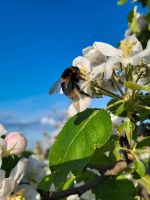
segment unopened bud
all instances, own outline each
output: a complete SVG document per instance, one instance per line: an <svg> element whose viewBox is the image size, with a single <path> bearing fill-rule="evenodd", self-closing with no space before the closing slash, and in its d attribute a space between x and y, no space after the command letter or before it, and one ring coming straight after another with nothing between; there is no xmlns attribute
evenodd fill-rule
<svg viewBox="0 0 150 200"><path fill-rule="evenodd" d="M9 154L16 154L16 155L21 153L25 150L27 145L27 141L25 137L21 134L18 132L12 132L5 137L5 138L7 145L6 149Z"/></svg>

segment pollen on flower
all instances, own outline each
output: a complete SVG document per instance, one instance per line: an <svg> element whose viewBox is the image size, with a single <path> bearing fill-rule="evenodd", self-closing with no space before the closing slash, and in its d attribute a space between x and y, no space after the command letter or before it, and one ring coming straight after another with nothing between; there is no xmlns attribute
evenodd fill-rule
<svg viewBox="0 0 150 200"><path fill-rule="evenodd" d="M132 54L132 49L136 43L135 41L129 40L128 39L123 41L122 41L120 45L120 49L121 48L123 52L123 56L126 58L129 58Z"/></svg>
<svg viewBox="0 0 150 200"><path fill-rule="evenodd" d="M9 196L8 199L9 200L26 200L24 196L24 190L22 190L14 194Z"/></svg>
<svg viewBox="0 0 150 200"><path fill-rule="evenodd" d="M80 68L80 74L81 78L85 79L83 80L88 80L90 77L89 70L88 72L87 68L82 66L82 68Z"/></svg>

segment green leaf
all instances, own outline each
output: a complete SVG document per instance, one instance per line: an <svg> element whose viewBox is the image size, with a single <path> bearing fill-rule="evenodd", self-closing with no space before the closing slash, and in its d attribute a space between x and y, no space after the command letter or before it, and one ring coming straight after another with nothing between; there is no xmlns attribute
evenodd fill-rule
<svg viewBox="0 0 150 200"><path fill-rule="evenodd" d="M139 183L145 187L149 195L150 193L150 176L148 175L147 175L143 177L142 178L137 180Z"/></svg>
<svg viewBox="0 0 150 200"><path fill-rule="evenodd" d="M134 10L131 10L128 15L128 22L131 23L132 23L132 20L134 16Z"/></svg>
<svg viewBox="0 0 150 200"><path fill-rule="evenodd" d="M137 6L135 6L133 10L129 13L128 18L129 26L132 33L139 33L139 27L137 19Z"/></svg>
<svg viewBox="0 0 150 200"><path fill-rule="evenodd" d="M139 160L137 156L136 159L136 160L133 164L133 166L136 172L137 172L140 177L143 177L145 174L145 170L146 172L144 164L143 165L142 161Z"/></svg>
<svg viewBox="0 0 150 200"><path fill-rule="evenodd" d="M91 159L88 164L88 165L93 166L102 167L102 168L107 166L110 165L108 166L115 164L116 160L116 156L115 156L113 151L116 147L117 146L118 148L119 140L117 135L112 135L109 140L105 145L101 147L96 149ZM104 154L107 152L109 152L109 155Z"/></svg>
<svg viewBox="0 0 150 200"><path fill-rule="evenodd" d="M127 88L129 88L135 90L144 90L150 93L150 87L147 85L140 85L134 82L130 81L127 82L123 85Z"/></svg>
<svg viewBox="0 0 150 200"><path fill-rule="evenodd" d="M22 154L23 157L28 158L34 153L30 151L24 151Z"/></svg>
<svg viewBox="0 0 150 200"><path fill-rule="evenodd" d="M94 153L97 151L101 153L102 154L109 151L113 151L116 147L117 146L118 148L119 141L119 137L116 135L111 135L111 136L107 142L108 143L104 143L106 144L96 149Z"/></svg>
<svg viewBox="0 0 150 200"><path fill-rule="evenodd" d="M139 142L138 143L136 147L137 148L142 148L146 146L150 146L150 136L146 137L145 137Z"/></svg>
<svg viewBox="0 0 150 200"><path fill-rule="evenodd" d="M5 156L2 160L2 165L1 169L5 170L6 172L6 176L9 176L9 174L13 167L14 168L15 167L20 159L18 156L14 155L13 154L13 158L12 156L6 157Z"/></svg>
<svg viewBox="0 0 150 200"><path fill-rule="evenodd" d="M76 179L77 183L81 183L83 180L85 183L91 181L93 178L93 180L98 176L96 174L91 171L83 171L79 176L78 175Z"/></svg>
<svg viewBox="0 0 150 200"><path fill-rule="evenodd" d="M62 189L65 190L71 187L73 184L76 177L74 176L73 176L69 177L69 179L64 183L66 184L64 184Z"/></svg>
<svg viewBox="0 0 150 200"><path fill-rule="evenodd" d="M125 107L124 102L123 104L121 104L118 108L116 112L116 115L120 115L123 111L124 113Z"/></svg>
<svg viewBox="0 0 150 200"><path fill-rule="evenodd" d="M79 174L86 165L91 158L96 148L104 145L109 139L112 133L112 126L110 117L107 112L103 110L87 109L86 111L82 112L75 116L70 119L66 124L63 129L58 136L55 143L52 147L50 151L49 158L49 162L52 172L55 172L54 180L55 184L60 187L66 180L68 174L71 170L75 174Z"/></svg>
<svg viewBox="0 0 150 200"><path fill-rule="evenodd" d="M92 158L89 163L90 166L94 166L94 167L96 166L100 168L102 168L112 165L116 163L116 158L113 153L110 153L109 156L104 155L106 154L100 154L102 153L97 151Z"/></svg>
<svg viewBox="0 0 150 200"><path fill-rule="evenodd" d="M52 175L50 175L52 174L48 175L44 177L43 178L38 185L38 189L49 191L51 185L53 181L52 179Z"/></svg>
<svg viewBox="0 0 150 200"><path fill-rule="evenodd" d="M104 182L97 187L97 188L92 191L95 193L96 193L96 199L105 200L135 200L136 192L136 191L132 182L124 178L110 178L110 179L105 182Z"/></svg>
<svg viewBox="0 0 150 200"><path fill-rule="evenodd" d="M131 141L133 132L135 128L135 124L133 122L132 123L128 117L126 120L127 121L122 122L118 129L120 132L125 132L128 140L130 142Z"/></svg>
<svg viewBox="0 0 150 200"><path fill-rule="evenodd" d="M145 16L145 20L148 21L146 22L150 24L150 13L149 13Z"/></svg>
<svg viewBox="0 0 150 200"><path fill-rule="evenodd" d="M117 2L117 5L120 6L126 3L128 1L126 0L121 0Z"/></svg>

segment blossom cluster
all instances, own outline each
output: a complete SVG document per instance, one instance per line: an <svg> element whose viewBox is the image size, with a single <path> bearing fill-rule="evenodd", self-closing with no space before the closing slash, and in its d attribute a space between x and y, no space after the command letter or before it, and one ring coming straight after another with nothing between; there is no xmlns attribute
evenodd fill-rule
<svg viewBox="0 0 150 200"><path fill-rule="evenodd" d="M41 199L40 194L36 191L37 185L46 173L44 169L44 164L37 159L36 156L32 155L27 158L23 157L22 154L25 150L27 145L27 141L25 137L19 132L15 132L7 133L3 125L0 125L0 200L23 200L27 199L28 200L32 199L33 200L39 200ZM10 163L11 162L11 158L12 156L13 162L14 162L18 163L12 169Z"/></svg>
<svg viewBox="0 0 150 200"><path fill-rule="evenodd" d="M149 69L150 71L150 41L148 41L147 46L144 50L142 47L142 45L138 39L134 36L126 36L126 38L121 41L118 49L109 44L101 42L94 42L93 46L91 46L86 48L82 50L83 56L79 56L73 60L72 65L79 67L82 78L79 83L80 90L90 95L88 96L79 94L79 98L74 100L73 101L68 110L69 115L72 116L79 112L84 111L90 104L93 98L99 98L104 95L112 97L118 95L118 90L123 96L125 91L124 86L124 82L131 81L141 85L150 85ZM131 78L128 73L131 70Z"/></svg>

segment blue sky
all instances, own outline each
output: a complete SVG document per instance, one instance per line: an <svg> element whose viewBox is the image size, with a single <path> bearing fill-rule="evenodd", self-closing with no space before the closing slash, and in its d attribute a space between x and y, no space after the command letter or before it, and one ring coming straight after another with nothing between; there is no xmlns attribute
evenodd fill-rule
<svg viewBox="0 0 150 200"><path fill-rule="evenodd" d="M81 50L85 47L90 45L95 41L104 41L116 45L119 40L123 38L124 32L127 26L127 12L132 9L132 5L128 4L121 7L117 7L116 0L107 0L103 1L97 0L20 0L2 0L0 3L0 25L1 29L0 34L0 57L1 77L0 81L1 89L0 101L13 100L48 92L49 89L53 82L58 79L63 70L67 67L70 66L73 58L81 54Z"/></svg>
<svg viewBox="0 0 150 200"><path fill-rule="evenodd" d="M53 107L57 107L61 110L62 109L67 108L68 102L66 97L56 95L49 97L48 92L53 83L59 78L64 69L71 65L72 61L76 56L81 55L82 49L90 45L95 41L102 41L112 44L116 46L118 41L124 37L124 33L127 27L127 14L134 7L129 2L122 7L117 7L117 0L107 0L103 1L97 0L12 0L1 0L0 3L0 86L0 119L11 131L14 127L18 129L23 126L14 126L14 124L33 124L40 120L44 116L50 117L51 109ZM100 105L104 105L104 101L100 101ZM24 131L27 135L27 130Z"/></svg>

